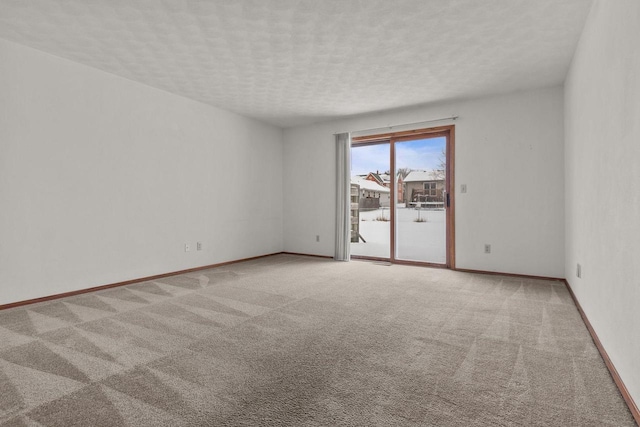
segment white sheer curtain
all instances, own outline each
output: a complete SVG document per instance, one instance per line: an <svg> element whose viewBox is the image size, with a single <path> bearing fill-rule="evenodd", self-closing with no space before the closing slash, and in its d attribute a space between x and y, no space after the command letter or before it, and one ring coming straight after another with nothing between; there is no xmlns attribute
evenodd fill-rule
<svg viewBox="0 0 640 427"><path fill-rule="evenodd" d="M350 182L351 162L350 157L351 139L349 133L336 134L336 171L337 169L336 178L337 186L336 215L335 260L346 261L350 261Z"/></svg>

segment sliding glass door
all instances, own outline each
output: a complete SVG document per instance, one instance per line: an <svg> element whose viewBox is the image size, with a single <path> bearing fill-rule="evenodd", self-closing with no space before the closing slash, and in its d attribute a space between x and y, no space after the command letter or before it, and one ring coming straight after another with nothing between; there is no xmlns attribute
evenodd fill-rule
<svg viewBox="0 0 640 427"><path fill-rule="evenodd" d="M391 255L391 190L389 186L390 179L390 145L388 141L383 143L353 145L351 153L352 166L351 181L351 255L376 259L389 259Z"/></svg>
<svg viewBox="0 0 640 427"><path fill-rule="evenodd" d="M442 136L414 139L403 139L395 141L395 164L397 188L403 188L397 195L395 207L395 259L440 264L446 264L446 150L446 138Z"/></svg>
<svg viewBox="0 0 640 427"><path fill-rule="evenodd" d="M413 263L454 267L454 223L453 200L450 190L453 176L453 125L437 128L353 138L351 155L352 161L351 186L351 254L354 258L382 259L400 263Z"/></svg>

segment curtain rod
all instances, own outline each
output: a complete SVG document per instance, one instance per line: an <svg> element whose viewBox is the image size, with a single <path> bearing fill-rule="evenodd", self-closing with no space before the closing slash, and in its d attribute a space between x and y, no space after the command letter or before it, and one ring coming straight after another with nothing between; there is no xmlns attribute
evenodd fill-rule
<svg viewBox="0 0 640 427"><path fill-rule="evenodd" d="M436 119L427 120L408 123L392 125L372 128L367 129L363 129L352 131L349 133L354 133L365 132L375 130L392 129L397 127L401 127L413 125L429 123L448 120L456 120L460 117L456 115L457 116L453 116ZM349 132L348 130L344 132L335 132L334 135L336 135Z"/></svg>

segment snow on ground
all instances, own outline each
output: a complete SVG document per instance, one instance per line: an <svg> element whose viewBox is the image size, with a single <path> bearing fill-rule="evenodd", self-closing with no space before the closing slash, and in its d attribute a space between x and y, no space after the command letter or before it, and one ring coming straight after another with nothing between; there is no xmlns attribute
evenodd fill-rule
<svg viewBox="0 0 640 427"><path fill-rule="evenodd" d="M429 210L399 207L396 216L397 225L396 236L396 259L419 261L444 264L446 260L446 227L444 210ZM360 233L367 243L360 241L356 243L351 242L351 254L355 255L386 258L390 258L390 211L388 207L376 210L360 212ZM419 217L426 220L426 222L414 222ZM383 218L388 221L379 220Z"/></svg>

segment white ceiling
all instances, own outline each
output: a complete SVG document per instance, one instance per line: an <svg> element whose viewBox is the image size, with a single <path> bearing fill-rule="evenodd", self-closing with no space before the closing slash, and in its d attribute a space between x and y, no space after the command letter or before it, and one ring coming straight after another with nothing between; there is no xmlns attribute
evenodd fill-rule
<svg viewBox="0 0 640 427"><path fill-rule="evenodd" d="M592 1L588 0L176 0L0 0L0 37L162 89L284 127L304 124L343 116L558 84L562 84Z"/></svg>

